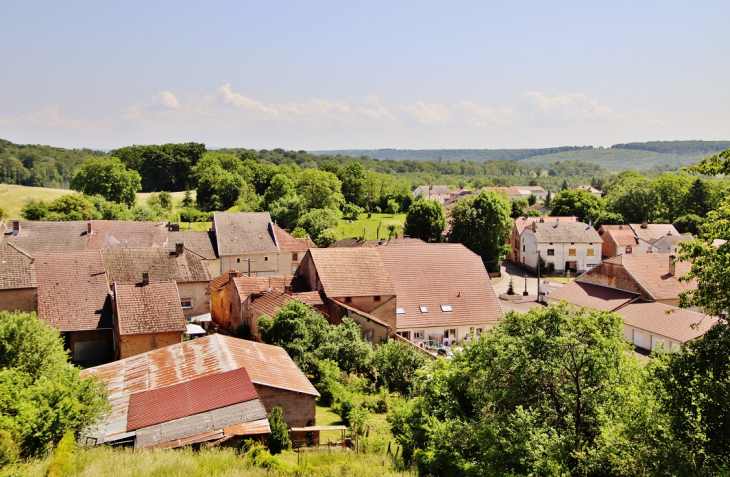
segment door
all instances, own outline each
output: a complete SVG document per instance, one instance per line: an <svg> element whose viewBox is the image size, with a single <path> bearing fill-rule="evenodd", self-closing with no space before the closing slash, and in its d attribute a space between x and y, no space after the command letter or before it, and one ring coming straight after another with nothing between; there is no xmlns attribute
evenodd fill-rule
<svg viewBox="0 0 730 477"><path fill-rule="evenodd" d="M641 331L634 330L634 334L633 339L634 345L641 348L646 349L645 342L645 337L644 333L640 332Z"/></svg>

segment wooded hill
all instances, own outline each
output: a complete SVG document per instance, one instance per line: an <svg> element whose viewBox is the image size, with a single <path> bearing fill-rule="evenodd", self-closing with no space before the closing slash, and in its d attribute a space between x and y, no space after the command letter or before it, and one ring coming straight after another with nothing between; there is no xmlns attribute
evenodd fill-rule
<svg viewBox="0 0 730 477"><path fill-rule="evenodd" d="M451 161L473 161L481 162L500 159L513 160L530 164L547 166L558 161L575 160L599 165L612 171L631 170L644 170L663 165L693 165L703 158L717 153L730 147L730 141L652 141L654 142L616 144L606 149L589 146L574 146L538 149L438 149L422 150L396 149L309 151L313 154L324 155L367 156L378 159L426 161L432 160Z"/></svg>

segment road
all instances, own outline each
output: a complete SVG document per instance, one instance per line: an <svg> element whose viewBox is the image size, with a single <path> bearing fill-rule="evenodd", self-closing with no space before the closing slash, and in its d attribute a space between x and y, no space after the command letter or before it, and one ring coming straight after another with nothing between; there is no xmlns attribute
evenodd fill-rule
<svg viewBox="0 0 730 477"><path fill-rule="evenodd" d="M535 306L543 306L537 300L537 290L538 282L536 274L530 272L507 260L504 260L501 266L502 277L492 279L492 284L495 291L498 295L507 293L509 287L510 279L512 280L515 293L523 298L517 301L510 301L500 300L500 304L505 313L511 310L517 311L519 313L525 313ZM524 290L527 289L528 295L523 297Z"/></svg>

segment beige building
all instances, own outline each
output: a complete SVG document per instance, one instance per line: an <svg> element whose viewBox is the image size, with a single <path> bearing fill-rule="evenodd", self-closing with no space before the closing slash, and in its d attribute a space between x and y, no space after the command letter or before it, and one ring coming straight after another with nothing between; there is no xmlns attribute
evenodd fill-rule
<svg viewBox="0 0 730 477"><path fill-rule="evenodd" d="M514 219L514 224L512 228L511 235L509 240L511 251L509 258L515 263L522 263L521 256L521 243L520 238L525 229L531 227L533 223L554 223L558 221L566 223L571 222L577 222L577 218L573 216L555 217L545 216L547 217L536 217L523 216Z"/></svg>
<svg viewBox="0 0 730 477"><path fill-rule="evenodd" d="M443 204L452 198L452 193L448 186L438 185L423 185L416 187L413 192L414 197L418 197L419 195L423 195L427 199L434 200L438 200L442 204Z"/></svg>
<svg viewBox="0 0 730 477"><path fill-rule="evenodd" d="M536 221L522 232L520 239L521 249L520 248L521 265L533 270L537 270L539 257L545 260L548 271L580 273L597 266L601 261L602 239L591 225L580 222L566 222L557 220L553 223Z"/></svg>

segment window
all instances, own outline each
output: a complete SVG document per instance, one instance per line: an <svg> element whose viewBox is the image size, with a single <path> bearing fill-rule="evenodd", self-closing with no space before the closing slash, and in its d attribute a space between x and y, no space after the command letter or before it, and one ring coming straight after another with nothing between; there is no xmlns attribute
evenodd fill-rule
<svg viewBox="0 0 730 477"><path fill-rule="evenodd" d="M295 274L298 268L298 266L297 264L293 264L291 265L292 275L294 275Z"/></svg>
<svg viewBox="0 0 730 477"><path fill-rule="evenodd" d="M422 313L428 313L428 310L426 306L421 306L419 307L421 312Z"/></svg>
<svg viewBox="0 0 730 477"><path fill-rule="evenodd" d="M351 303L352 300L351 297L346 297L345 300L346 303Z"/></svg>
<svg viewBox="0 0 730 477"><path fill-rule="evenodd" d="M569 255L571 256L575 256L576 254L576 249L569 249Z"/></svg>
<svg viewBox="0 0 730 477"><path fill-rule="evenodd" d="M396 334L408 340L410 340L410 332L408 331L400 331Z"/></svg>
<svg viewBox="0 0 730 477"><path fill-rule="evenodd" d="M483 330L482 328L476 328L476 334L477 336L481 334L482 334Z"/></svg>
<svg viewBox="0 0 730 477"><path fill-rule="evenodd" d="M454 339L454 341L457 337L456 329L447 329L449 330L444 330L444 338L447 339Z"/></svg>
<svg viewBox="0 0 730 477"><path fill-rule="evenodd" d="M363 330L362 335L362 339L367 342L372 343L373 343L373 330Z"/></svg>
<svg viewBox="0 0 730 477"><path fill-rule="evenodd" d="M416 331L413 333L414 339L423 339L423 331Z"/></svg>
<svg viewBox="0 0 730 477"><path fill-rule="evenodd" d="M236 259L238 264L239 262L240 264L241 259L239 258Z"/></svg>
<svg viewBox="0 0 730 477"><path fill-rule="evenodd" d="M589 256L594 256L594 249L587 249L586 255Z"/></svg>
<svg viewBox="0 0 730 477"><path fill-rule="evenodd" d="M397 307L396 310L396 314L405 314L405 309L402 307Z"/></svg>
<svg viewBox="0 0 730 477"><path fill-rule="evenodd" d="M449 330L447 329L448 330L444 330L444 338L447 339L449 338Z"/></svg>
<svg viewBox="0 0 730 477"><path fill-rule="evenodd" d="M571 245L574 245L576 243L572 242L571 241Z"/></svg>
<svg viewBox="0 0 730 477"><path fill-rule="evenodd" d="M441 305L442 312L452 312L453 310L452 306L447 304L445 305Z"/></svg>
<svg viewBox="0 0 730 477"><path fill-rule="evenodd" d="M292 261L298 261L298 254L296 253L292 253Z"/></svg>
<svg viewBox="0 0 730 477"><path fill-rule="evenodd" d="M522 250L524 253L526 249L524 244L523 245Z"/></svg>
<svg viewBox="0 0 730 477"><path fill-rule="evenodd" d="M381 296L374 296L374 301L378 302L381 301Z"/></svg>
<svg viewBox="0 0 730 477"><path fill-rule="evenodd" d="M268 258L270 257L266 256L264 257L264 261L268 261Z"/></svg>
<svg viewBox="0 0 730 477"><path fill-rule="evenodd" d="M553 245L553 242L550 242L549 245Z"/></svg>
<svg viewBox="0 0 730 477"><path fill-rule="evenodd" d="M547 255L550 256L554 256L555 254L555 250L553 249L547 249Z"/></svg>
<svg viewBox="0 0 730 477"><path fill-rule="evenodd" d="M190 297L186 297L182 298L182 296L180 299L181 305L183 309L189 309L193 308L193 299Z"/></svg>
<svg viewBox="0 0 730 477"><path fill-rule="evenodd" d="M626 246L625 251L626 254L632 254L632 246Z"/></svg>

